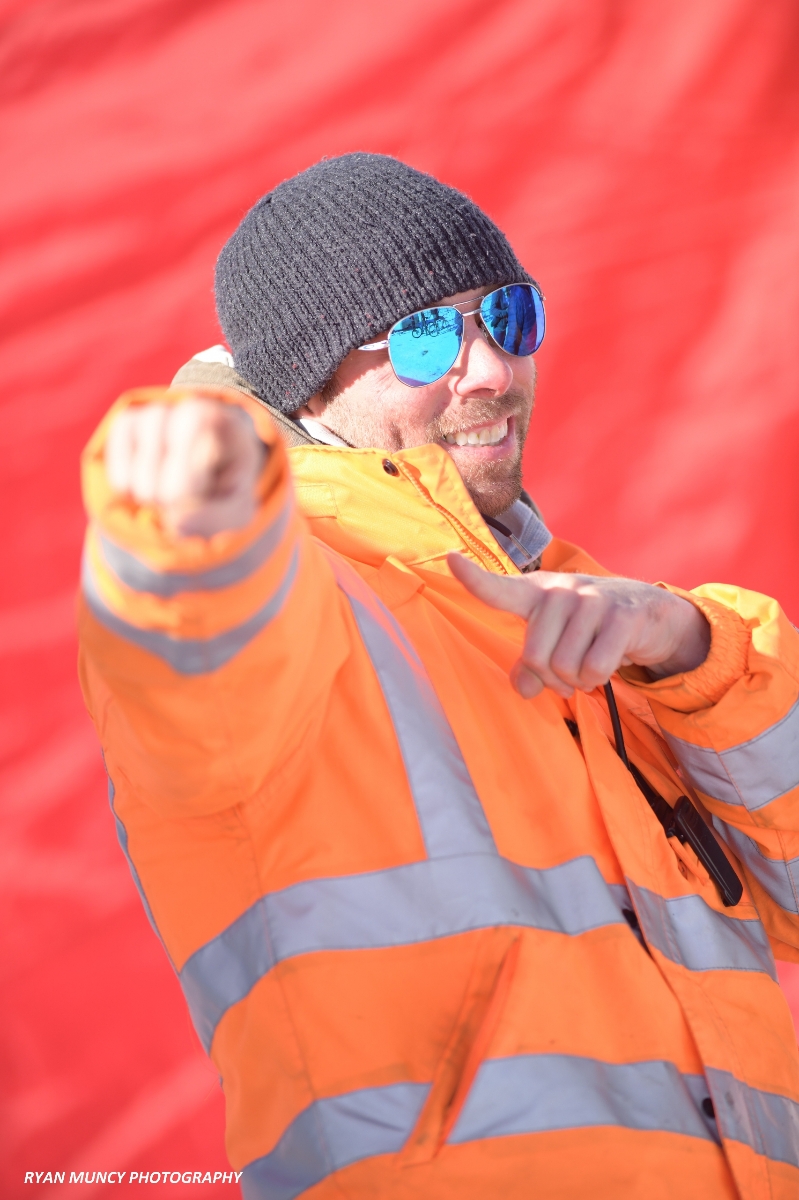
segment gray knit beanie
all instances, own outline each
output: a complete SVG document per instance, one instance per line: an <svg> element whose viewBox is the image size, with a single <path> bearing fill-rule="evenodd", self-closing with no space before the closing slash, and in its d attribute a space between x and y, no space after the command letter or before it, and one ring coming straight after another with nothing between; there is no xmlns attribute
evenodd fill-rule
<svg viewBox="0 0 799 1200"><path fill-rule="evenodd" d="M280 184L252 207L221 251L216 268L216 308L237 369L264 401L288 414L300 407L330 379L346 355L409 313L450 295L478 287L530 280L501 231L466 195L389 156L358 152L323 161Z"/></svg>

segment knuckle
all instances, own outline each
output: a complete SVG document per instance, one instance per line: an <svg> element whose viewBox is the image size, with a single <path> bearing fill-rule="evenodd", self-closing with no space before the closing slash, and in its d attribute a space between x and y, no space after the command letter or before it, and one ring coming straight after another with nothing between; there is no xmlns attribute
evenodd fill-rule
<svg viewBox="0 0 799 1200"><path fill-rule="evenodd" d="M564 666L553 662L553 670L556 677L573 688L580 684L580 673L579 668L573 665Z"/></svg>
<svg viewBox="0 0 799 1200"><path fill-rule="evenodd" d="M594 666L584 667L580 674L579 679L576 685L585 690L590 691L608 681L613 671L607 671Z"/></svg>
<svg viewBox="0 0 799 1200"><path fill-rule="evenodd" d="M534 642L525 645L522 652L520 660L524 667L538 674L549 671L551 655L547 648Z"/></svg>
<svg viewBox="0 0 799 1200"><path fill-rule="evenodd" d="M580 676L582 683L596 686L607 681L619 664L619 659L617 655L606 653L587 655L581 667Z"/></svg>

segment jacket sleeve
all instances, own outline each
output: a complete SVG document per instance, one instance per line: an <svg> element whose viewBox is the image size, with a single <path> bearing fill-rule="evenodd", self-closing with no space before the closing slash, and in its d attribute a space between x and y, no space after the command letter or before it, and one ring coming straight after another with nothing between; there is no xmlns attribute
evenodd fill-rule
<svg viewBox="0 0 799 1200"><path fill-rule="evenodd" d="M646 684L635 667L621 673L647 695L656 718L683 774L709 811L716 831L738 859L777 956L799 962L799 635L774 600L744 589L718 584L703 586L690 593L669 589L695 603L710 621L712 633L710 655L696 671Z"/></svg>
<svg viewBox="0 0 799 1200"><path fill-rule="evenodd" d="M348 622L327 555L311 537L295 505L286 451L267 414L254 402L237 392L205 389L203 393L247 409L269 450L258 486L258 510L248 527L206 538L169 536L154 507L142 507L112 491L106 477L103 454L110 421L125 406L155 402L173 404L197 390L143 389L124 395L103 421L83 454L83 487L89 522L84 551L79 616L81 685L113 778L123 776L127 785L165 817L200 815L221 811L253 796L267 780L300 754L350 647Z"/></svg>

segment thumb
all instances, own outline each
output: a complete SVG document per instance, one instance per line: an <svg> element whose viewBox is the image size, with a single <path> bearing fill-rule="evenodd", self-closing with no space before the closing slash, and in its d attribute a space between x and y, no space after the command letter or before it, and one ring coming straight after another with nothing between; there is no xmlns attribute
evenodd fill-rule
<svg viewBox="0 0 799 1200"><path fill-rule="evenodd" d="M529 618L535 606L535 595L529 584L529 580L522 577L511 577L493 574L474 563L459 552L450 552L447 556L447 561L453 575L466 587L469 592L490 606L517 614L525 619Z"/></svg>

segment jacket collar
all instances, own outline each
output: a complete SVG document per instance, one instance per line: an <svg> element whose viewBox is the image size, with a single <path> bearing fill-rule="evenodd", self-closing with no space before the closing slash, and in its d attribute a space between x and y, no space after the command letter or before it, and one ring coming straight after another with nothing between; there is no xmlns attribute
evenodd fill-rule
<svg viewBox="0 0 799 1200"><path fill-rule="evenodd" d="M315 446L296 446L289 451L300 508L312 524L318 520L325 522L314 530L320 538L349 557L377 566L389 556L411 568L443 559L449 550L468 550L489 569L513 575L537 559L552 537L536 513L520 500L500 519L508 534L489 527L476 508L450 456L438 445L423 445L388 454L380 450Z"/></svg>
<svg viewBox="0 0 799 1200"><path fill-rule="evenodd" d="M543 552L552 539L552 535L524 492L521 497L509 508L494 519L484 517L484 521L490 528L495 538L519 569L525 573L538 568Z"/></svg>

